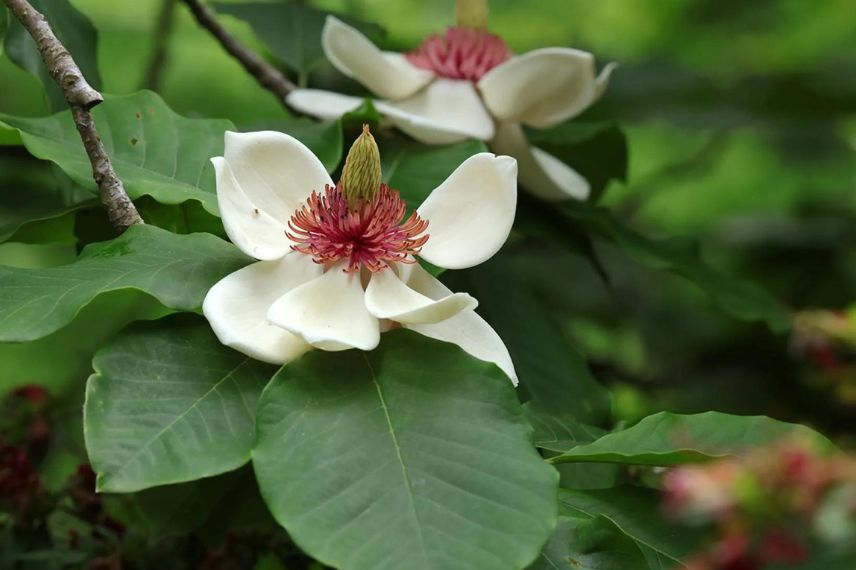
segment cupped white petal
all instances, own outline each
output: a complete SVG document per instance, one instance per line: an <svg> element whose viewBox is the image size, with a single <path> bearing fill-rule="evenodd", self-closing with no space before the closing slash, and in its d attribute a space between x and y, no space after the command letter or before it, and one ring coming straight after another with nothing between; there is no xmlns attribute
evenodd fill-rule
<svg viewBox="0 0 856 570"><path fill-rule="evenodd" d="M516 387L518 380L510 355L502 340L489 324L473 310L465 310L444 321L432 324L403 324L404 327L435 339L456 344L466 352L479 359L494 363L505 372ZM445 298L453 293L445 285L425 272L416 270L401 276L411 288L428 297L435 299Z"/></svg>
<svg viewBox="0 0 856 570"><path fill-rule="evenodd" d="M420 216L427 220L429 238L419 255L434 265L450 269L459 269L473 266L483 262L495 254L505 242L513 223L517 198L517 162L509 156L498 156L488 153L479 153L469 158L456 169L439 187L434 190L417 210Z"/></svg>
<svg viewBox="0 0 856 570"><path fill-rule="evenodd" d="M291 290L273 303L267 314L268 321L299 336L314 347L330 351L346 350L352 348L371 350L378 345L380 337L379 323L377 318L367 311L364 299L365 295L359 273L345 273L342 269L344 265L340 264L329 269L317 278Z"/></svg>
<svg viewBox="0 0 856 570"><path fill-rule="evenodd" d="M434 76L432 72L412 66L401 54L381 51L367 38L361 32L332 16L327 16L322 35L322 46L327 57L335 67L345 75L358 81L374 93L384 98L397 99L408 97L429 83Z"/></svg>
<svg viewBox="0 0 856 570"><path fill-rule="evenodd" d="M345 95L330 91L313 89L296 89L287 95L286 102L290 107L302 113L326 120L337 119L346 113L356 109L364 102L363 98Z"/></svg>
<svg viewBox="0 0 856 570"><path fill-rule="evenodd" d="M238 183L225 159L221 157L216 157L211 159L215 169L218 206L225 231L233 243L246 254L257 259L264 260L278 259L290 251L291 241L285 236L286 226L275 219L251 202Z"/></svg>
<svg viewBox="0 0 856 570"><path fill-rule="evenodd" d="M317 277L322 269L303 254L292 253L279 260L257 262L226 276L210 289L203 302L203 313L208 320L215 334L222 343L254 358L275 364L281 364L291 361L310 349L310 345L297 336L270 323L265 316L273 302L289 290Z"/></svg>
<svg viewBox="0 0 856 570"><path fill-rule="evenodd" d="M440 78L412 96L398 101L380 101L376 103L377 110L388 118L397 127L417 140L427 144L448 144L472 138L488 141L494 134L494 124L472 83L468 81Z"/></svg>
<svg viewBox="0 0 856 570"><path fill-rule="evenodd" d="M613 67L608 66L600 78L596 78L594 57L591 53L569 48L554 47L539 49L513 58L489 71L479 82L478 86L487 107L497 120L520 122L538 128L546 128L577 115L595 102L605 87Z"/></svg>
<svg viewBox="0 0 856 570"><path fill-rule="evenodd" d="M465 310L473 310L477 305L477 301L466 293L451 293L435 299L430 298L409 287L391 268L373 274L365 293L365 300L368 311L376 317L406 324L424 324L435 323L449 318ZM416 263L407 268L409 273L420 273L420 279L437 280Z"/></svg>
<svg viewBox="0 0 856 570"><path fill-rule="evenodd" d="M224 157L241 188L252 203L281 223L286 223L297 208L310 195L313 190L323 192L324 186L334 184L322 163L304 144L287 134L271 131L240 133L226 131Z"/></svg>
<svg viewBox="0 0 856 570"><path fill-rule="evenodd" d="M554 156L541 149L530 145L521 126L516 123L499 123L495 137L490 144L492 150L513 156L518 160L520 184L533 194L545 200L555 201L570 198L586 200L590 194L591 189L587 180L569 166Z"/></svg>

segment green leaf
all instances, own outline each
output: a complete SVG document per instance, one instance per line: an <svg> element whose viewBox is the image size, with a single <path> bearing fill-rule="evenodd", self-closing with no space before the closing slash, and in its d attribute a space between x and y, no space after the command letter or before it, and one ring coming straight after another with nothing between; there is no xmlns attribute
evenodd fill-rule
<svg viewBox="0 0 856 570"><path fill-rule="evenodd" d="M0 56L4 55L3 54L4 48L4 41L8 30L10 17L7 9L4 5L0 9Z"/></svg>
<svg viewBox="0 0 856 570"><path fill-rule="evenodd" d="M152 226L142 225L133 227L115 240L89 245L74 263L42 269L24 269L0 266L0 341L27 341L45 336L65 326L88 304L102 293L123 289L137 289L146 292L168 307L181 310L195 310L199 308L205 295L212 285L224 276L246 265L249 260L232 245L208 234L177 235Z"/></svg>
<svg viewBox="0 0 856 570"><path fill-rule="evenodd" d="M825 437L804 426L782 422L763 416L739 416L715 412L687 415L662 412L647 417L628 429L608 434L589 444L577 446L549 460L556 463L569 462L608 462L640 465L669 466L705 461L734 455L759 446L766 445L791 438L806 438L826 449L832 449L832 445Z"/></svg>
<svg viewBox="0 0 856 570"><path fill-rule="evenodd" d="M627 138L622 129L612 122L585 122L572 120L543 131L531 130L527 133L532 144L552 154L570 166L585 178L591 186L591 201L596 201L602 194L611 180L627 181L629 155Z"/></svg>
<svg viewBox="0 0 856 570"><path fill-rule="evenodd" d="M258 412L258 440L252 459L264 498L275 517L305 551L325 564L348 570L403 568L410 570L475 569L518 569L533 561L555 526L557 473L536 454L513 388L499 368L471 357L453 345L428 339L402 329L385 334L379 349L371 352L310 353L282 368L262 394Z"/></svg>
<svg viewBox="0 0 856 570"><path fill-rule="evenodd" d="M255 436L255 402L275 368L255 361L222 345L202 318L179 315L157 321L132 326L96 354L93 364L95 372L87 382L84 424L87 450L94 470L98 473L97 486L100 491L129 492L160 485L194 480L236 469L248 461Z"/></svg>
<svg viewBox="0 0 856 570"><path fill-rule="evenodd" d="M390 144L384 140L379 142L381 154L384 181L393 189L398 190L410 208L417 208L437 186L441 184L456 168L473 155L482 152L487 152L487 148L482 141L471 141L438 147L430 147L404 140L398 145Z"/></svg>
<svg viewBox="0 0 856 570"><path fill-rule="evenodd" d="M651 568L660 570L680 565L683 559L697 548L704 534L703 530L682 525L674 525L667 521L661 514L659 495L658 491L637 487L616 487L611 489L595 490L575 490L559 489L559 500L563 515L575 517L604 518L609 520L627 536L635 542L648 560Z"/></svg>
<svg viewBox="0 0 856 570"><path fill-rule="evenodd" d="M96 31L89 19L75 8L68 0L30 0L30 4L45 16L55 35L69 51L89 83L97 90L101 90L101 81L97 61L97 36ZM10 18L11 22L5 40L6 51L10 59L17 65L37 77L42 83L50 101L52 110L57 111L68 108L65 98L44 64L40 53L34 41L24 27L14 18Z"/></svg>
<svg viewBox="0 0 856 570"><path fill-rule="evenodd" d="M554 534L536 562L527 570L651 570L640 547L617 527L614 522L604 516L597 516L592 518L561 516Z"/></svg>
<svg viewBox="0 0 856 570"><path fill-rule="evenodd" d="M534 429L536 446L544 451L544 456L548 458L575 447L595 440L607 432L604 429L577 421L566 414L546 412L536 401L523 404L525 416ZM560 486L565 488L582 489L606 488L614 486L620 474L620 466L615 464L584 464L564 463L555 465L560 474Z"/></svg>
<svg viewBox="0 0 856 570"><path fill-rule="evenodd" d="M0 146L19 146L23 144L19 131L1 122L0 123ZM2 56L1 51L0 56Z"/></svg>
<svg viewBox="0 0 856 570"><path fill-rule="evenodd" d="M497 256L487 262L468 271L467 275L473 295L480 301L479 310L497 331L509 349L520 380L520 388L546 412L571 417L578 421L596 425L604 422L609 418L610 404L608 391L593 378L582 355L563 336L563 332L550 307L544 304L535 291L527 273L520 270L509 256Z"/></svg>
<svg viewBox="0 0 856 570"><path fill-rule="evenodd" d="M364 98L359 107L342 114L341 121L344 129L352 129L360 131L363 124L368 123L373 126L378 124L382 119L371 98Z"/></svg>
<svg viewBox="0 0 856 570"><path fill-rule="evenodd" d="M154 299L137 291L125 290L103 294L81 310L69 325L45 337L34 341L21 343L0 343L0 392L5 392L17 386L33 383L43 385L55 395L81 391L91 370L91 360L96 351L130 322L141 319L151 319L161 317L169 311Z"/></svg>
<svg viewBox="0 0 856 570"><path fill-rule="evenodd" d="M781 332L789 327L790 320L779 302L763 289L752 283L741 281L715 270L702 260L696 248L681 240L654 240L637 233L614 219L608 210L588 206L582 203L567 203L563 209L576 231L583 228L590 233L598 235L615 244L642 264L656 269L670 271L684 277L708 293L718 305L736 317L745 320L766 322L772 330Z"/></svg>
<svg viewBox="0 0 856 570"><path fill-rule="evenodd" d="M115 169L133 200L147 194L164 204L174 204L197 199L210 213L217 214L213 167L209 158L223 154L225 130L235 130L231 122L217 119L187 119L173 112L157 94L148 90L125 96L107 96L104 103L94 108L92 113L100 135ZM36 157L54 162L76 183L97 193L89 160L68 110L45 118L24 118L0 114L0 122L17 129L27 150Z"/></svg>
<svg viewBox="0 0 856 570"><path fill-rule="evenodd" d="M303 118L296 118L273 123L272 128L295 137L308 147L320 160L329 173L334 172L342 158L343 148L343 138L341 121L328 121L318 122Z"/></svg>
<svg viewBox="0 0 856 570"><path fill-rule="evenodd" d="M57 218L69 212L95 203L95 198L89 193L77 187L67 189L62 186L46 164L32 159L24 160L19 156L0 156L0 241L6 241L20 228L27 223Z"/></svg>
<svg viewBox="0 0 856 570"><path fill-rule="evenodd" d="M258 37L272 53L294 71L304 75L324 60L321 38L322 31L328 12L314 8L304 2L290 1L283 1L275 3L265 2L231 3L215 2L211 4L219 13L233 16L246 22L251 26ZM377 25L366 24L344 16L336 16L370 35L378 35L380 29Z"/></svg>
<svg viewBox="0 0 856 570"><path fill-rule="evenodd" d="M228 239L221 219L205 210L198 202L192 201L179 204L167 205L157 202L149 197L143 197L134 203L146 224L150 224L174 233L183 234L195 233L199 232L212 234L223 239ZM90 220L85 229L80 227L85 224L78 222L78 233L84 241L103 241L104 237L89 239L84 238L84 232L95 225ZM104 216L102 209L96 209L100 221L109 223ZM116 234L112 227L107 228L111 235Z"/></svg>
<svg viewBox="0 0 856 570"><path fill-rule="evenodd" d="M247 466L234 471L196 481L152 488L134 494L131 498L139 512L139 522L131 521L131 525L143 524L149 538L194 532L206 539L216 540L226 533L251 528L255 529L274 530L277 526L260 497L252 469Z"/></svg>
<svg viewBox="0 0 856 570"><path fill-rule="evenodd" d="M607 430L576 421L566 416L548 413L536 402L527 402L523 406L525 416L534 430L535 445L542 449L559 452L565 452L579 445L592 442L605 434Z"/></svg>

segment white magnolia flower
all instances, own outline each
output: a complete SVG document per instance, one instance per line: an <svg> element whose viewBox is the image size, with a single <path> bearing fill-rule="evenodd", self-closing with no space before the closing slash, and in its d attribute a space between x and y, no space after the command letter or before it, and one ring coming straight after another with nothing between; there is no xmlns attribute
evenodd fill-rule
<svg viewBox="0 0 856 570"><path fill-rule="evenodd" d="M544 199L587 198L591 188L584 178L556 157L529 144L522 126L547 128L578 115L600 98L606 88L614 65L608 65L596 76L594 55L576 49L556 47L535 50L519 56L512 56L501 38L486 32L465 28L450 28L444 37L431 36L416 51L406 54L383 52L357 30L329 15L322 34L323 49L331 63L344 74L358 81L380 98L375 103L376 109L396 126L416 139L427 144L446 144L473 138L487 141L493 151L513 156L518 160L521 181L531 191ZM289 94L286 101L294 108L319 118L333 119L358 107L363 99L322 90L300 89Z"/></svg>
<svg viewBox="0 0 856 570"><path fill-rule="evenodd" d="M224 156L214 158L219 206L226 233L243 252L260 260L225 277L211 288L204 301L203 311L221 342L254 358L276 364L287 363L312 348L333 351L351 349L372 350L378 345L381 332L399 326L457 345L475 357L495 363L516 383L516 376L508 351L495 331L474 310L478 302L466 293L453 293L416 262L416 254L438 267L453 269L471 267L492 257L504 243L512 226L516 205L516 162L512 157L481 153L468 158L405 220L406 205L396 192L380 182L380 161L374 141L366 127L349 154L341 181L335 185L317 157L297 139L278 132L226 133Z"/></svg>

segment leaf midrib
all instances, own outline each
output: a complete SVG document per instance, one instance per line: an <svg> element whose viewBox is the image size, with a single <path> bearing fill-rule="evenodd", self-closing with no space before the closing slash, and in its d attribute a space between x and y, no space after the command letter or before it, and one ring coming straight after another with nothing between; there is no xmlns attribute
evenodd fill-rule
<svg viewBox="0 0 856 570"><path fill-rule="evenodd" d="M575 505L571 505L563 501L562 504L566 507L593 519L598 516L601 516L613 523L621 532L633 541L649 548L657 554L677 563L684 567L684 563L678 558L677 558L633 534L627 531L624 526L617 521L610 515L603 513L592 513L583 508Z"/></svg>
<svg viewBox="0 0 856 570"><path fill-rule="evenodd" d="M376 374L367 355L363 354L364 359L371 376L372 381L375 387L385 418L396 454L406 488L419 541L420 551L427 567L429 562L419 517L415 501L412 490L412 486L407 468L403 459L401 449L390 414L389 410Z"/></svg>

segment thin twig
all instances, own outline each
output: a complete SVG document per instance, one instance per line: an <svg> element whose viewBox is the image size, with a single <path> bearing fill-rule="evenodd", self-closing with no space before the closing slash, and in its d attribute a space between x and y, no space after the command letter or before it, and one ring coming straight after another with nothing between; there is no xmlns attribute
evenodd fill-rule
<svg viewBox="0 0 856 570"><path fill-rule="evenodd" d="M213 11L198 0L184 0L200 25L208 30L219 42L225 50L238 60L241 64L257 81L261 85L273 93L282 104L286 105L285 99L296 87L284 74L263 59L227 32L217 20Z"/></svg>
<svg viewBox="0 0 856 570"><path fill-rule="evenodd" d="M102 95L90 86L72 57L55 35L45 17L25 0L4 0L11 11L33 38L51 75L60 87L70 107L73 118L91 164L95 181L99 188L100 199L107 211L111 224L118 233L122 233L132 225L144 223L126 192L121 181L116 174L95 127L94 121L89 110L104 101Z"/></svg>
<svg viewBox="0 0 856 570"><path fill-rule="evenodd" d="M176 0L163 0L157 18L151 58L142 82L142 87L155 91L159 89L162 79L167 56L169 41L174 25Z"/></svg>

